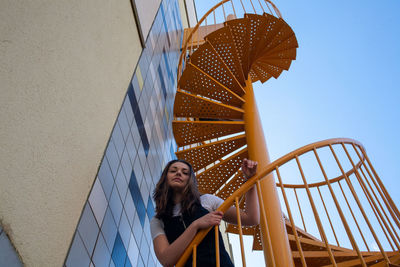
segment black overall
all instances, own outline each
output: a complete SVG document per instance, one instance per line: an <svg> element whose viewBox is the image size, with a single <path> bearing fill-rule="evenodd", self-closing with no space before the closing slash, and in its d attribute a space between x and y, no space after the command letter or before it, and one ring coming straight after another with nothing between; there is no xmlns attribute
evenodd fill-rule
<svg viewBox="0 0 400 267"><path fill-rule="evenodd" d="M164 226L164 230L168 240L170 244L177 239L193 221L209 213L203 206L197 205L194 213L191 217L187 213L167 219L163 219ZM197 266L202 267L209 267L216 266L215 243L215 234L213 228L198 246L197 249ZM219 241L220 263L220 267L232 267L234 266L228 254L225 249L223 241L220 232L219 234ZM185 265L185 267L192 267L192 256L190 256Z"/></svg>

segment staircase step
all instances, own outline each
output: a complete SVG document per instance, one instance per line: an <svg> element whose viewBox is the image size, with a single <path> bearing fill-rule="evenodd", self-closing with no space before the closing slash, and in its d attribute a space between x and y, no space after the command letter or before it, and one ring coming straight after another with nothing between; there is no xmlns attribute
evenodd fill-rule
<svg viewBox="0 0 400 267"><path fill-rule="evenodd" d="M244 226L243 225L242 230L243 235L254 235L254 234L256 230L256 226ZM235 234L239 234L239 229L238 225L230 224L229 223L226 229L226 232Z"/></svg>
<svg viewBox="0 0 400 267"><path fill-rule="evenodd" d="M273 76L275 79L278 78L283 71L283 69L276 66L272 65L262 62L258 61L257 63L253 64L254 65L258 67L257 69L258 71L262 70L264 72L262 73L267 73Z"/></svg>
<svg viewBox="0 0 400 267"><path fill-rule="evenodd" d="M247 148L239 151L229 157L225 159L221 159L221 161L203 172L197 174L198 186L199 190L201 194L210 193L208 194L213 194L222 187L224 183L238 171L244 158L248 158L248 153Z"/></svg>
<svg viewBox="0 0 400 267"><path fill-rule="evenodd" d="M188 93L178 89L175 97L174 114L177 117L189 117L207 119L207 118L220 119L243 119L244 110L211 100Z"/></svg>
<svg viewBox="0 0 400 267"><path fill-rule="evenodd" d="M296 37L293 32L293 35L283 40L276 46L275 47L265 51L263 55L267 57L276 53L278 53L298 47L298 45Z"/></svg>
<svg viewBox="0 0 400 267"><path fill-rule="evenodd" d="M326 251L326 247L324 242L310 239L309 238L299 237L299 239L303 251ZM298 251L298 249L295 240L295 236L291 234L288 234L288 237L292 251ZM332 245L330 245L331 250L333 251L352 252L352 250Z"/></svg>
<svg viewBox="0 0 400 267"><path fill-rule="evenodd" d="M257 225L253 236L253 244L252 248L253 250L262 251L263 249L261 237L261 230L259 226L260 225Z"/></svg>
<svg viewBox="0 0 400 267"><path fill-rule="evenodd" d="M366 264L367 264L371 265L370 266L388 266L385 262L383 256L378 252L379 253L374 253L374 255L369 256L365 256L363 257ZM360 259L356 258L358 259L349 260L345 261L337 262L337 266L339 267L350 266L356 266L361 265L361 263ZM334 265L330 264L329 265L325 265L322 267L331 267ZM380 261L382 262L372 265L371 264L376 261ZM389 257L390 260L392 260L393 256L392 257L392 258ZM392 254L388 254L388 256L390 255ZM398 251L397 254L399 254Z"/></svg>
<svg viewBox="0 0 400 267"><path fill-rule="evenodd" d="M267 59L260 59L255 62L264 63L265 63L272 66L275 66L281 69L288 70L292 62L292 60L288 59L271 59L265 58Z"/></svg>
<svg viewBox="0 0 400 267"><path fill-rule="evenodd" d="M266 46L261 53L260 56L270 54L275 51L282 51L285 49L278 49L283 45L281 44L290 41L290 43L294 46L289 48L298 47L297 41L294 33L290 26L282 19L278 20L275 25L276 29L273 32L274 36L272 37L271 35L270 40L267 41ZM294 41L290 38L294 36Z"/></svg>
<svg viewBox="0 0 400 267"><path fill-rule="evenodd" d="M180 159L183 159L187 161L192 163L193 168L195 172L215 162L221 158L246 145L246 135L240 135L234 137L218 141L213 142L192 148L176 152L176 156Z"/></svg>
<svg viewBox="0 0 400 267"><path fill-rule="evenodd" d="M266 55L259 57L259 59L286 59L295 60L296 58L297 49L296 48L292 48L290 49L278 52L272 54Z"/></svg>
<svg viewBox="0 0 400 267"><path fill-rule="evenodd" d="M233 74L237 79L242 86L245 86L245 79L241 65L239 60L238 55L235 44L233 40L232 34L229 26L225 26L225 27L213 32L204 38L209 41L228 67Z"/></svg>
<svg viewBox="0 0 400 267"><path fill-rule="evenodd" d="M252 67L252 71L254 71L260 79L261 82L263 83L267 81L271 78L274 77L269 68L265 68L265 67L258 65L260 64L255 63Z"/></svg>
<svg viewBox="0 0 400 267"><path fill-rule="evenodd" d="M249 67L249 36L247 32L248 30L248 19L244 18L245 19L236 19L230 20L225 22L225 25L228 25L232 35L238 55L239 60L241 64L243 73L246 80L249 70L248 65Z"/></svg>
<svg viewBox="0 0 400 267"><path fill-rule="evenodd" d="M257 73L255 71L254 73L254 68L249 71L249 75L251 79L252 83L259 81L260 81L260 79Z"/></svg>
<svg viewBox="0 0 400 267"><path fill-rule="evenodd" d="M202 96L221 102L225 104L237 107L241 107L244 103L244 99L239 96L210 76L192 64L190 62L185 69L180 79L178 84L178 88Z"/></svg>
<svg viewBox="0 0 400 267"><path fill-rule="evenodd" d="M228 135L244 132L244 121L182 121L174 120L172 123L173 131L176 143L180 147L209 140L210 140Z"/></svg>
<svg viewBox="0 0 400 267"><path fill-rule="evenodd" d="M267 17L255 14L245 14L245 18L249 19L248 20L249 47L249 64L248 68L250 69L253 62L257 55L257 53L260 48L260 47L264 47L265 36L267 29L268 23L269 21Z"/></svg>
<svg viewBox="0 0 400 267"><path fill-rule="evenodd" d="M245 92L243 88L235 77L221 58L208 40L194 52L190 58L190 62L202 70L210 76L240 96L244 94Z"/></svg>

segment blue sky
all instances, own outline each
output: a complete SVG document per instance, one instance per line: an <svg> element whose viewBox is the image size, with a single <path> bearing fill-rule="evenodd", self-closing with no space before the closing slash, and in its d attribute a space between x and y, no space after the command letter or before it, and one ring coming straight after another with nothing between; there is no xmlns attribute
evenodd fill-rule
<svg viewBox="0 0 400 267"><path fill-rule="evenodd" d="M325 139L342 137L355 139L363 144L372 163L397 206L400 207L400 159L397 154L400 149L400 68L399 64L400 60L400 0L371 1L352 0L324 1L318 0L300 1L275 0L275 4L279 9L286 22L292 27L298 40L297 59L293 62L288 72L284 71L277 80L271 79L264 84L254 83L258 106L271 159L274 160L302 146ZM197 0L198 15L218 1Z"/></svg>

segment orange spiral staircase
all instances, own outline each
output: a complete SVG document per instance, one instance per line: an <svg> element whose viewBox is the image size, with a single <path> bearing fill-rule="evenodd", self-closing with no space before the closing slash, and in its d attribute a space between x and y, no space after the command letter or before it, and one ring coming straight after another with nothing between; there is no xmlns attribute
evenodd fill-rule
<svg viewBox="0 0 400 267"><path fill-rule="evenodd" d="M257 186L261 215L260 225L255 227L242 227L239 220L239 225L228 225L227 232L240 234L242 250L242 264L247 264L244 259L242 235L254 235L253 250L264 250L266 265L271 266L384 266L400 264L399 242L400 214L368 160L362 145L353 140L335 139L319 142L299 149L271 163L269 159L254 97L252 83L258 81L263 83L273 77L278 78L283 70L288 70L292 62L296 57L297 41L293 30L281 17L279 10L268 0L258 1L242 1L238 4L231 0L224 0L208 11L194 28L185 30L184 43L178 69L178 82L174 108L173 132L178 146L177 157L191 162L196 173L200 192L214 194L226 200L220 208L222 212L232 205L244 209L244 193L253 186ZM388 240L381 244L354 187L355 181L359 184L367 200ZM307 168L301 165L302 158L311 154L319 165L320 181L308 184ZM244 157L259 161L259 173L246 183L239 168ZM340 172L334 177L327 173L317 151L329 148ZM291 162L296 162L300 184L287 184L279 170ZM316 231L309 234L302 209L305 203L309 203ZM201 231L182 256L177 266L181 266L195 249L206 231ZM348 222L346 211L342 210L344 198L360 233L354 234L351 228L354 223ZM366 229L371 232L373 240L378 247L375 251L370 249L364 236ZM320 193L324 191L330 192L330 200L336 211L335 215L326 207L327 197ZM347 245L341 245L337 234L342 226L347 237ZM339 157L335 152L335 146L339 147L347 157ZM317 205L314 197L318 189L321 201ZM364 227L356 216L357 212L362 214ZM348 162L348 170L342 165L343 158ZM224 17L224 23L218 23L216 17ZM339 186L344 197L337 198ZM323 221L329 222L329 234ZM290 194L296 197L289 202ZM298 217L292 214L295 207ZM360 238L364 241L362 245L358 245ZM208 25L206 20L214 22ZM229 11L234 14L226 16ZM390 246L389 251L384 245Z"/></svg>

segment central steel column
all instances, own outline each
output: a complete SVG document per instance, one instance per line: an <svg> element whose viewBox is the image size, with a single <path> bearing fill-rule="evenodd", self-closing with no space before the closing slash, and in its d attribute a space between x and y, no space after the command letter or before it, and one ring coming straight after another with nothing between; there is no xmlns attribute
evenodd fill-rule
<svg viewBox="0 0 400 267"><path fill-rule="evenodd" d="M273 255L268 255L269 253L265 246L268 244L266 237L266 226L261 218L260 225L261 230L265 261L267 266L272 266L272 256L277 267L283 266L288 267L293 266L293 261L287 235L282 212L274 178L272 173L261 181L261 189L267 221L272 247ZM251 80L250 76L246 82L246 93L244 97L245 101L244 108L245 113L244 118L249 158L258 162L258 170L261 170L268 165L270 161L261 123L258 112Z"/></svg>

